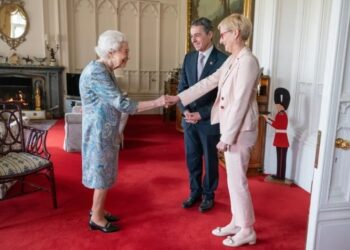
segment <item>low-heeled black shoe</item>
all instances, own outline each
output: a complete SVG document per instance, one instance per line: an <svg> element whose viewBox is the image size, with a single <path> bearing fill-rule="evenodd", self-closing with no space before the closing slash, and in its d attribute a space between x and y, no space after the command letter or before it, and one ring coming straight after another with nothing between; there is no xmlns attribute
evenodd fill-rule
<svg viewBox="0 0 350 250"><path fill-rule="evenodd" d="M184 208L189 208L191 207L201 199L198 197L189 197L187 200L183 201L182 206Z"/></svg>
<svg viewBox="0 0 350 250"><path fill-rule="evenodd" d="M110 223L111 222L106 222L108 223L104 226L100 226L95 223L94 222L90 220L89 223L90 229L93 230L97 230L101 231L105 233L109 233L118 231L119 229L119 227L115 225Z"/></svg>
<svg viewBox="0 0 350 250"><path fill-rule="evenodd" d="M110 214L107 214L103 217L109 222L115 222L120 220L120 218L114 215ZM90 210L89 216L91 217L92 215L92 211Z"/></svg>
<svg viewBox="0 0 350 250"><path fill-rule="evenodd" d="M214 200L212 199L204 199L201 203L199 207L199 211L201 212L205 212L211 209L214 205Z"/></svg>

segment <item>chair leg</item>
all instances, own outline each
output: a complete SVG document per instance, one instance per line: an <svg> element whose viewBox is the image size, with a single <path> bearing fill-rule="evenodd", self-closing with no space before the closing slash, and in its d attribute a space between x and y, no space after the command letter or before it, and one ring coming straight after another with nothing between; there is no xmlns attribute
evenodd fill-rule
<svg viewBox="0 0 350 250"><path fill-rule="evenodd" d="M55 181L54 170L52 166L51 166L49 170L49 176L50 174L49 179L51 188L51 192L53 204L54 209L58 208L57 207L57 201L56 188Z"/></svg>

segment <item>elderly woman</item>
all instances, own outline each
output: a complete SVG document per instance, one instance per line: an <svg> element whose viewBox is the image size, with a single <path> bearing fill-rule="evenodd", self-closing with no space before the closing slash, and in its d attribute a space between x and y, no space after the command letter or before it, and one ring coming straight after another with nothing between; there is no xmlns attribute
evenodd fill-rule
<svg viewBox="0 0 350 250"><path fill-rule="evenodd" d="M90 62L83 71L80 78L80 91L83 109L82 164L82 182L88 188L94 189L92 207L90 213L90 217L89 225L92 230L99 230L106 233L113 232L119 230L118 226L109 222L117 221L118 218L105 210L105 201L108 189L111 188L115 181L118 165L117 161L119 149L119 145L117 136L121 116L121 112L131 114L155 108L164 105L164 98L163 96L155 100L149 101L137 102L125 97L122 92L113 73L114 70L125 66L128 60L128 43L124 34L118 31L110 30L101 34L99 38L97 47L95 49L99 59Z"/></svg>
<svg viewBox="0 0 350 250"><path fill-rule="evenodd" d="M256 98L257 85L260 73L259 64L257 60L251 52L245 45L251 33L252 25L249 19L239 14L232 14L221 21L218 27L220 31L220 42L231 55L225 62L215 73L204 79L192 87L176 96L167 96L166 99L167 104L172 104L180 100L183 105L187 105L202 96L216 87L218 87L218 93L211 112L211 124L220 123L220 140L217 146L218 150L224 152L227 174L227 180L231 206L232 217L230 222L223 227L218 227L211 232L216 236L230 236L222 242L227 246L236 247L245 244L255 244L256 240L256 234L253 227L255 220L253 207L248 185L246 174L250 157L250 152L256 140L258 131L258 108Z"/></svg>

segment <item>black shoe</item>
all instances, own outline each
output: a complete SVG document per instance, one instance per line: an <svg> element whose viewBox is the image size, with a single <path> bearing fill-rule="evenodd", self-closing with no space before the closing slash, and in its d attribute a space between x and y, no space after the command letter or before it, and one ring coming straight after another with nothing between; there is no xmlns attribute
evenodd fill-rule
<svg viewBox="0 0 350 250"><path fill-rule="evenodd" d="M199 197L195 198L197 197L189 197L187 200L183 201L182 206L184 208L189 208L193 206L194 204L198 202L200 198Z"/></svg>
<svg viewBox="0 0 350 250"><path fill-rule="evenodd" d="M214 200L212 199L204 199L201 203L199 207L199 211L202 212L204 212L210 210L214 205Z"/></svg>
<svg viewBox="0 0 350 250"><path fill-rule="evenodd" d="M90 220L89 223L90 229L93 230L97 230L101 231L105 233L109 233L118 231L119 229L119 227L115 225L110 223L111 222L106 222L108 223L104 226L100 226L95 223L94 222Z"/></svg>
<svg viewBox="0 0 350 250"><path fill-rule="evenodd" d="M115 222L120 220L120 218L111 214L107 214L103 217L109 222ZM92 211L90 210L89 216L91 217L92 215Z"/></svg>

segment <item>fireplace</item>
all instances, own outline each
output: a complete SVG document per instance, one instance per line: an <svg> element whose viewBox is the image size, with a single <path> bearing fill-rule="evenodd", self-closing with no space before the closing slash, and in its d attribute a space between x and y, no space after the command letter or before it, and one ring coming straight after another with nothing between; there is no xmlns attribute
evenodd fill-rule
<svg viewBox="0 0 350 250"><path fill-rule="evenodd" d="M0 101L9 101L11 100L21 102L24 114L33 119L58 118L63 116L63 106L62 93L61 72L63 71L63 67L40 66L14 65L0 65Z"/></svg>
<svg viewBox="0 0 350 250"><path fill-rule="evenodd" d="M42 88L42 80L35 80L30 77L23 76L19 77L15 76L2 76L0 79L0 101L12 101L21 102L23 110L35 110L35 91L41 93L40 88ZM43 102L42 101L41 95L39 102ZM41 110L41 107L37 107L37 109Z"/></svg>

